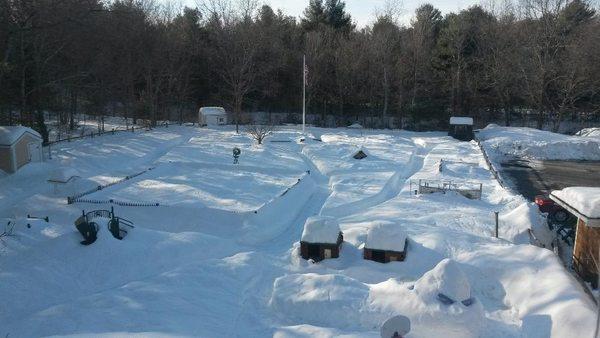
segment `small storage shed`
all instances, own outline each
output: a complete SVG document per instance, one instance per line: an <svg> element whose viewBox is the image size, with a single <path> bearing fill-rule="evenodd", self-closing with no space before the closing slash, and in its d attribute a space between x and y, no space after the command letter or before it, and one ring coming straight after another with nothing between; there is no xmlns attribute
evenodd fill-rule
<svg viewBox="0 0 600 338"><path fill-rule="evenodd" d="M385 225L379 225L372 228L368 231L367 238L363 251L363 255L364 259L384 263L388 263L394 261L402 261L406 258L407 238L407 234L398 225L392 224L387 224Z"/></svg>
<svg viewBox="0 0 600 338"><path fill-rule="evenodd" d="M573 268L582 279L591 284L593 288L598 289L598 272L600 268L600 188L596 187L571 187L555 191L550 194L550 198L578 218L574 243L573 254Z"/></svg>
<svg viewBox="0 0 600 338"><path fill-rule="evenodd" d="M312 216L307 219L305 224L300 243L301 255L303 259L312 259L315 261L319 261L330 258L338 258L341 245L343 241L343 235L340 229L339 224L333 217L323 216Z"/></svg>
<svg viewBox="0 0 600 338"><path fill-rule="evenodd" d="M202 107L199 111L199 122L200 126L204 126L225 125L227 122L227 114L224 108L220 107Z"/></svg>
<svg viewBox="0 0 600 338"><path fill-rule="evenodd" d="M19 126L0 126L0 169L8 173L13 173L26 164L30 162L40 162L43 160L42 145L43 140L40 134L30 128Z"/></svg>
<svg viewBox="0 0 600 338"><path fill-rule="evenodd" d="M456 139L463 141L469 141L473 140L474 136L473 129L473 118L469 117L450 117L450 126L448 135Z"/></svg>

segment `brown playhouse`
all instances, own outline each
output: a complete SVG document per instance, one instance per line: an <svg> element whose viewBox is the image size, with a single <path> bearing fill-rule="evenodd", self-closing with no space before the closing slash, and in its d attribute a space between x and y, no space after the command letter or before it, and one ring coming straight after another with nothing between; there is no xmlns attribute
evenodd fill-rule
<svg viewBox="0 0 600 338"><path fill-rule="evenodd" d="M312 216L306 220L300 243L300 249L302 258L317 261L330 258L338 258L341 245L343 241L343 235L340 229L339 224L333 217L321 216Z"/></svg>
<svg viewBox="0 0 600 338"><path fill-rule="evenodd" d="M554 191L550 194L550 198L573 215L577 217L577 221L573 251L573 267L576 272L584 281L589 282L594 289L598 289L598 282L600 266L600 188L594 187L570 187L562 190Z"/></svg>
<svg viewBox="0 0 600 338"><path fill-rule="evenodd" d="M406 234L400 226L395 224L386 224L384 225L378 225L372 228L368 231L367 238L363 251L363 255L364 259L384 263L388 263L394 261L405 261L408 240Z"/></svg>

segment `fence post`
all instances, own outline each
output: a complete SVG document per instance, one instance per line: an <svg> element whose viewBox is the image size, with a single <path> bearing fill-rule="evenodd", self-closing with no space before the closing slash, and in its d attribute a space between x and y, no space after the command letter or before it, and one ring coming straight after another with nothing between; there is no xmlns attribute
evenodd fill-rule
<svg viewBox="0 0 600 338"><path fill-rule="evenodd" d="M495 237L498 238L499 236L499 212L497 211L495 211Z"/></svg>

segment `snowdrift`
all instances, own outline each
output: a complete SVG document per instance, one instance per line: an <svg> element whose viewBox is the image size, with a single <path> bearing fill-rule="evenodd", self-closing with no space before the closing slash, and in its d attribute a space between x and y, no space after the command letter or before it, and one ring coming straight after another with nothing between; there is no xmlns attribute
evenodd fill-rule
<svg viewBox="0 0 600 338"><path fill-rule="evenodd" d="M600 141L593 138L585 138L554 133L530 128L506 127L490 124L479 132L478 137L486 148L491 150L500 155L542 160L600 160Z"/></svg>
<svg viewBox="0 0 600 338"><path fill-rule="evenodd" d="M364 321L362 317L362 311L369 294L368 286L354 279L341 275L322 275L310 273L306 274L295 274L282 277L275 280L270 305L274 312L281 316L284 321L289 323L310 324L320 326L352 328L360 328L360 323Z"/></svg>

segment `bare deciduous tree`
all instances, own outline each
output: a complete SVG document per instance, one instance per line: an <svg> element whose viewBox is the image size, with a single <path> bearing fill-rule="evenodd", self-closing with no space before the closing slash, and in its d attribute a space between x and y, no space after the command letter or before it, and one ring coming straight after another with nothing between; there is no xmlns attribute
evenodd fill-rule
<svg viewBox="0 0 600 338"><path fill-rule="evenodd" d="M247 127L247 132L256 142L257 140L258 145L261 145L264 139L270 135L273 131L273 126L269 125L257 124L253 124Z"/></svg>

